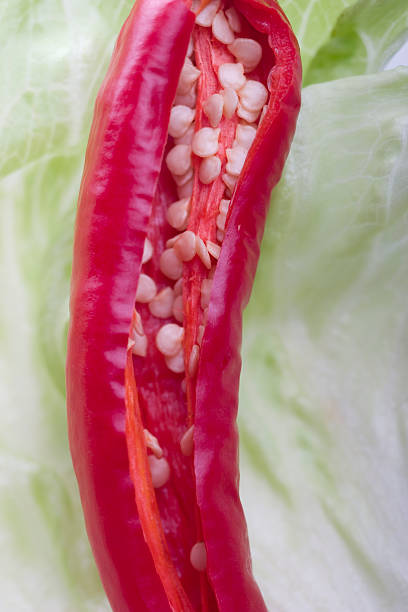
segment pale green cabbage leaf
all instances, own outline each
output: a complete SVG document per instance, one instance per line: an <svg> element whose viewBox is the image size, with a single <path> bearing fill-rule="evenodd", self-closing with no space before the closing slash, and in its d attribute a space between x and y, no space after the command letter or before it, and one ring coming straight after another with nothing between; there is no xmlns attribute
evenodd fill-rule
<svg viewBox="0 0 408 612"><path fill-rule="evenodd" d="M70 0L42 0L34 3L23 0L0 2L0 27L2 31L2 57L0 61L0 125L2 137L0 141L0 274L2 293L0 305L0 610L7 612L101 612L109 609L86 538L79 499L68 448L66 429L64 370L73 223L87 137L96 93L107 67L114 40L132 4L131 0L117 2Z"/></svg>
<svg viewBox="0 0 408 612"><path fill-rule="evenodd" d="M273 196L253 298L246 315L244 357L241 399L242 485L257 573L269 603L286 612L403 612L408 609L408 531L405 526L408 503L408 197L408 69L398 69L371 76L355 77L305 88L300 120L283 179Z"/></svg>
<svg viewBox="0 0 408 612"><path fill-rule="evenodd" d="M321 48L312 60L305 75L304 84L309 84L321 82L359 74L373 73L383 69L387 63L408 38L408 2L404 0L361 0L343 12L336 23L329 40Z"/></svg>
<svg viewBox="0 0 408 612"><path fill-rule="evenodd" d="M408 192L402 178L404 124L401 99L406 93L406 74L391 72L387 82L375 77L306 89L305 105L286 175L274 199L256 293L247 319L241 419L243 491L253 546L255 568L269 603L276 601L286 610L332 610L378 610L385 600L390 610L403 610L389 599L394 588L395 600L403 591L404 539L397 540L406 472L402 457L406 445L403 415L402 344L396 344L396 325L402 329L404 286L402 279L403 220L402 199ZM0 610L15 612L104 612L109 609L89 550L67 444L64 398L64 366L72 237L75 206L95 94L106 70L115 37L130 8L132 0L36 0L4 0L0 4L2 39L0 106L0 276L2 291L0 306ZM306 64L327 39L340 14L352 1L299 0L282 2L300 36ZM343 305L361 305L344 319L337 352L333 352L329 322ZM356 283L378 267L381 272L367 295L367 312L361 312L368 285ZM345 242L330 267L330 232ZM352 582L358 608L337 604ZM394 368L387 387L378 362L393 360ZM353 464L351 490L347 489L343 456ZM386 556L381 574L380 533L383 528ZM348 367L354 357L359 366L346 385ZM376 467L373 479L363 478L367 451L370 471ZM345 383L347 401L338 403L338 385ZM358 149L348 158L350 133ZM379 201L387 190L386 217ZM371 411L377 419L364 434ZM354 343L350 332L361 332L360 343ZM390 176L395 178L395 189L386 189ZM315 382L319 372L327 384L320 386ZM371 433L385 423L386 434ZM377 343L364 348L366 336ZM377 252L373 244L377 216ZM371 505L379 510L372 515L365 510ZM375 384L379 385L378 398L373 402ZM312 285L314 268L320 283ZM385 327L390 315L392 334ZM370 193L379 206L370 205ZM348 267L355 261L356 275ZM351 427L347 438L344 422Z"/></svg>
<svg viewBox="0 0 408 612"><path fill-rule="evenodd" d="M343 12L347 8L354 5L358 0L281 0L279 2L289 19L299 42L304 70L306 72L310 62L320 47L325 44L334 25L339 17Z"/></svg>

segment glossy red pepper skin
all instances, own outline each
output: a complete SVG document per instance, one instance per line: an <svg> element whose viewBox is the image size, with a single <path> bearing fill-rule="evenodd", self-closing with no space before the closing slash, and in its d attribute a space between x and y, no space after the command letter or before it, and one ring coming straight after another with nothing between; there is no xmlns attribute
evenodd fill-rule
<svg viewBox="0 0 408 612"><path fill-rule="evenodd" d="M124 375L128 337L146 232L163 160L170 111L195 18L182 0L139 0L119 36L109 71L97 99L79 201L75 238L67 367L67 397L70 445L80 490L88 534L108 598L115 612L171 609L142 532L136 508L134 487L130 475L125 429ZM275 2L262 3L256 0L236 0L233 5L257 31L268 37L276 59L270 78L272 92L266 119L262 122L233 197L231 214L214 279L207 326L203 342L196 389L194 470L196 489L186 484L185 500L197 499L208 558L207 573L218 604L210 603L208 609L226 611L262 611L266 608L252 575L246 526L238 494L238 439L235 421L238 399L242 313L252 287L271 189L280 177L295 128L300 102L301 68L297 44L286 18ZM176 565L188 590L194 609L198 609L198 582L188 565ZM168 525L168 531L187 540L188 527L178 528Z"/></svg>
<svg viewBox="0 0 408 612"><path fill-rule="evenodd" d="M209 563L209 573L221 610L259 611L265 609L257 595L252 577L249 548L246 538L246 523L238 496L237 485L239 481L238 458L238 434L235 421L238 407L238 384L241 366L240 352L242 328L242 313L249 299L258 260L271 191L280 178L294 132L300 103L301 67L296 39L275 3L268 6L256 0L237 0L234 5L256 30L269 34L276 61L271 74L271 99L266 120L262 122L235 191L229 220L214 278L208 321L203 343L198 378L195 423L195 467L197 496L209 560L223 559L223 563Z"/></svg>
<svg viewBox="0 0 408 612"><path fill-rule="evenodd" d="M142 0L136 4L119 37L108 73L97 99L81 188L76 224L70 305L71 315L67 362L67 399L70 446L79 486L88 534L106 593L114 611L169 610L167 599L157 575L138 521L129 469L125 432L124 373L128 336L146 228L161 166L170 112L194 19L193 15L180 0Z"/></svg>

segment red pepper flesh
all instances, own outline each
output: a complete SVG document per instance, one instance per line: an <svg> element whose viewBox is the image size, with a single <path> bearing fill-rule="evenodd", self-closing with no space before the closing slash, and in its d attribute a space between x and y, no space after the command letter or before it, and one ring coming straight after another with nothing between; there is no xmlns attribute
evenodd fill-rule
<svg viewBox="0 0 408 612"><path fill-rule="evenodd" d="M182 0L138 0L119 36L108 73L97 98L80 193L75 235L67 366L67 397L70 445L81 496L88 534L106 593L114 611L177 610L265 611L266 607L252 575L246 525L238 493L238 436L235 422L238 402L242 313L251 292L271 189L279 180L294 131L300 103L301 65L296 41L284 14L274 1L236 0L231 3L244 20L246 31L263 46L265 59L258 70L260 80L268 80L270 96L267 109L234 190L226 231L215 273L196 379L187 376L187 399L181 387L181 376L171 373L150 344L146 357L133 357L127 348L145 238L148 233L159 253L172 234L165 222L165 210L174 199L175 187L163 162L168 133L169 117L196 16ZM184 265L185 350L189 355L197 330L198 279L205 278L205 269L197 258ZM206 188L196 178L189 227L215 233L213 204L220 195L221 180ZM158 436L172 470L170 480L163 488L152 489L143 427ZM216 81L212 75L222 51L208 51L210 38L206 32L195 35L196 56L206 80L199 83L199 100L211 93ZM207 571L198 573L189 562L190 546L201 539L206 544ZM194 423L194 462L180 454L179 439L190 424ZM154 337L160 324L143 304L140 308L147 336ZM148 265L152 278L162 284L157 253ZM233 134L225 121L223 148L231 145ZM199 102L196 121L199 128L202 114Z"/></svg>

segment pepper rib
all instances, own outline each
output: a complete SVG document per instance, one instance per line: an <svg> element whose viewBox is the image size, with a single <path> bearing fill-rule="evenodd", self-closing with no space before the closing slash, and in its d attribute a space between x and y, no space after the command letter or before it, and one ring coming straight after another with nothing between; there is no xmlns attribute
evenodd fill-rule
<svg viewBox="0 0 408 612"><path fill-rule="evenodd" d="M125 373L126 434L129 460L130 473L134 486L136 503L145 540L150 549L155 567L164 589L173 612L194 612L190 602L181 584L171 560L162 526L158 507L147 459L147 451L144 436L144 429L140 411L137 388L135 381L131 349L127 349L127 355Z"/></svg>

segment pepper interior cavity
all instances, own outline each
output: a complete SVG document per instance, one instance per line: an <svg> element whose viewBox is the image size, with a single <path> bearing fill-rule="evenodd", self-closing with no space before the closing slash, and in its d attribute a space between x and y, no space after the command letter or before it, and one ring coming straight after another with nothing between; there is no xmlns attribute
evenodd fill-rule
<svg viewBox="0 0 408 612"><path fill-rule="evenodd" d="M206 552L201 529L199 512L194 498L193 443L196 381L200 365L200 350L205 337L213 279L234 202L235 189L245 171L245 162L257 135L258 128L267 112L269 99L268 76L275 59L265 37L255 31L235 8L218 0L213 0L200 9L199 3L193 3L196 20L170 116L164 160L145 243L127 352L134 354L126 369L126 386L133 385L134 393L132 401L127 403L128 421L128 449L130 458L136 451L131 434L135 424L129 412L136 410L142 424L150 478L143 485L155 490L152 496L163 495L175 469L190 480L193 524L186 547L189 551L184 561L180 559L180 550L162 530L167 519L157 503L148 525L142 505L147 502L136 495L143 530L159 575L161 562L165 559L167 573L171 564L190 563L190 571L196 572L201 594L200 602L192 602L179 593L185 589L176 572L165 590L173 609L218 609L206 576ZM177 413L178 448L158 421L148 415L154 395L158 414L163 410L171 413L176 396L179 405ZM131 471L135 487L140 486L140 467ZM152 520L161 535L155 540L150 533ZM154 393L159 385L162 391ZM152 363L160 365L152 369Z"/></svg>
<svg viewBox="0 0 408 612"><path fill-rule="evenodd" d="M261 44L251 36L251 28L233 7L226 8L220 0L212 0L201 10L193 6L197 13L196 22L179 82L169 121L165 163L173 184L174 199L166 203L165 216L171 235L163 245L156 243L153 223L146 239L136 297L135 314L129 344L135 356L146 357L148 345L154 345L162 356L170 372L184 374L189 406L188 425L192 425L194 414L194 396L193 389L208 312L212 280L220 253L235 187L243 169L248 152L256 138L257 130L268 108L267 72L271 67L271 50L262 66L263 52ZM153 336L145 331L144 322L151 317L160 319L160 327ZM159 271L152 261L154 257L159 263Z"/></svg>

